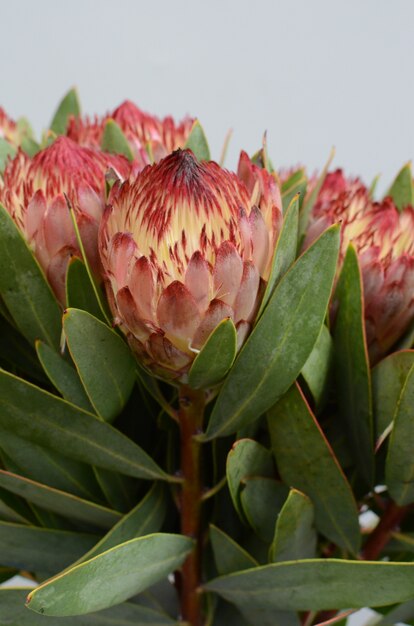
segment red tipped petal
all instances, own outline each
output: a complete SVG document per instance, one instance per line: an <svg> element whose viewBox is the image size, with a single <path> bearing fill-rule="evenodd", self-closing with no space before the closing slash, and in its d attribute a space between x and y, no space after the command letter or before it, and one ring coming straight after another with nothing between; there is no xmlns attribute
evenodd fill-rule
<svg viewBox="0 0 414 626"><path fill-rule="evenodd" d="M65 306L66 302L66 275L68 263L71 257L75 253L74 249L69 246L61 249L49 260L46 273L49 282L56 296L62 305Z"/></svg>
<svg viewBox="0 0 414 626"><path fill-rule="evenodd" d="M223 242L218 250L213 275L216 298L232 306L236 298L242 277L243 271L243 263L234 245L228 241Z"/></svg>
<svg viewBox="0 0 414 626"><path fill-rule="evenodd" d="M81 184L78 189L79 206L81 210L86 213L91 217L98 222L100 221L104 208L104 203L102 199L96 192L93 188L86 184Z"/></svg>
<svg viewBox="0 0 414 626"><path fill-rule="evenodd" d="M46 213L47 208L45 198L43 192L40 190L35 193L28 205L25 217L25 228L29 242L39 230L42 221Z"/></svg>
<svg viewBox="0 0 414 626"><path fill-rule="evenodd" d="M129 265L134 256L137 251L137 246L132 236L129 232L123 233L118 232L112 239L109 246L109 265L116 281L118 288L125 286L127 284L127 280Z"/></svg>
<svg viewBox="0 0 414 626"><path fill-rule="evenodd" d="M124 287L117 292L116 299L117 306L122 320L128 328L128 330L136 336L141 342L146 340L149 336L151 331L146 326L141 319L133 297L128 287Z"/></svg>
<svg viewBox="0 0 414 626"><path fill-rule="evenodd" d="M172 341L182 350L188 350L195 332L200 323L200 314L196 303L193 297L185 286L180 281L173 281L162 293L159 300L157 310L158 325L162 328Z"/></svg>
<svg viewBox="0 0 414 626"><path fill-rule="evenodd" d="M234 308L235 308L235 321L236 323L241 320L250 321L251 317L255 311L259 286L260 280L260 275L255 265L250 262L245 262L243 269L243 275L239 291L237 295Z"/></svg>
<svg viewBox="0 0 414 626"><path fill-rule="evenodd" d="M243 345L247 338L251 328L251 326L248 322L244 321L242 321L237 324L236 328L237 334L237 351L239 351Z"/></svg>
<svg viewBox="0 0 414 626"><path fill-rule="evenodd" d="M187 268L185 276L185 284L198 305L200 312L203 312L207 309L210 298L211 286L211 272L208 264L200 252L198 251L192 255Z"/></svg>
<svg viewBox="0 0 414 626"><path fill-rule="evenodd" d="M216 299L211 301L208 309L202 321L195 334L192 344L192 348L200 349L204 344L212 332L222 320L229 318L233 318L233 309L222 301Z"/></svg>
<svg viewBox="0 0 414 626"><path fill-rule="evenodd" d="M149 337L148 344L149 352L156 363L175 371L187 367L192 360L192 356L184 353L171 343L168 338L158 333L154 333Z"/></svg>
<svg viewBox="0 0 414 626"><path fill-rule="evenodd" d="M253 207L249 219L251 227L252 239L252 255L254 264L258 267L259 273L263 276L269 261L269 232L262 216L261 212L257 207Z"/></svg>
<svg viewBox="0 0 414 626"><path fill-rule="evenodd" d="M76 249L76 237L67 204L64 197L61 195L55 198L48 208L45 214L43 224L45 240L46 246L50 256L57 254L61 248L68 246Z"/></svg>
<svg viewBox="0 0 414 626"><path fill-rule="evenodd" d="M155 316L155 281L153 269L148 259L143 256L136 260L132 267L128 281L128 286L132 294L141 317L150 320L154 320Z"/></svg>

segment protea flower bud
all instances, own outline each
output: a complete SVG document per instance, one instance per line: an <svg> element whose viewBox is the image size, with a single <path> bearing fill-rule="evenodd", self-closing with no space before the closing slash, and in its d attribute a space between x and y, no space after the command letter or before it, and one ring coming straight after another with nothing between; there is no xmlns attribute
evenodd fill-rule
<svg viewBox="0 0 414 626"><path fill-rule="evenodd" d="M341 221L342 227L340 260L343 260L348 244L352 242L358 254L363 279L366 333L370 359L373 364L387 353L405 332L414 318L414 208L408 207L399 213L390 197L378 203L371 200L367 189L359 179L347 179L339 170L328 175L313 210L312 219L305 242L306 247L329 225Z"/></svg>
<svg viewBox="0 0 414 626"><path fill-rule="evenodd" d="M67 135L81 145L98 148L100 147L105 124L108 120L113 119L119 126L128 140L137 163L141 168L150 163L148 148L155 162L159 160L176 149L184 147L190 133L194 120L188 117L184 118L181 122L176 123L171 116L162 119L144 112L130 101L125 101L111 113L100 119L96 118L92 121L87 119L71 118L68 126Z"/></svg>
<svg viewBox="0 0 414 626"><path fill-rule="evenodd" d="M79 146L66 137L59 137L52 145L39 152L32 159L19 149L15 158L9 162L4 173L4 178L0 185L0 200L21 230L32 248L59 300L64 304L65 300L65 275L69 256L80 254L65 195L73 207L81 236L89 261L96 272L100 266L97 245L98 228L105 204L105 172L111 167L117 170L123 178L129 174L130 165L124 157L111 155Z"/></svg>
<svg viewBox="0 0 414 626"><path fill-rule="evenodd" d="M212 162L198 162L190 150L177 150L157 164L148 166L134 179L121 185L105 213L100 230L100 254L107 281L109 298L116 321L127 335L132 346L147 366L163 377L186 380L186 374L195 356L220 321L230 317L236 324L240 345L247 334L256 311L263 281L268 278L274 246L282 220L278 190L271 175L247 163L247 156L242 156L241 170L248 175L247 186L240 178Z"/></svg>

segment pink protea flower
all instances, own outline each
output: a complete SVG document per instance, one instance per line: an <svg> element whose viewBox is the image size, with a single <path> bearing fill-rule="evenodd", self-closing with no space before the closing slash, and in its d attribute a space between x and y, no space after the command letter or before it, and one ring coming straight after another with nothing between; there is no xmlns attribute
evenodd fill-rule
<svg viewBox="0 0 414 626"><path fill-rule="evenodd" d="M399 213L390 197L378 203L371 200L367 189L359 179L347 179L340 169L327 176L313 210L312 218L305 242L305 248L326 228L336 222L342 221L340 261L344 258L348 244L352 242L358 254L363 281L366 333L370 359L373 364L387 353L406 331L414 318L414 208L408 207Z"/></svg>
<svg viewBox="0 0 414 626"><path fill-rule="evenodd" d="M74 209L81 236L89 261L96 272L100 266L97 245L97 237L99 224L105 205L105 172L111 167L117 170L121 176L126 177L129 173L130 165L124 157L111 155L87 148L80 147L67 137L59 137L54 143L31 158L19 149L15 158L9 162L5 170L3 179L0 183L0 200L21 230L32 248L59 300L65 304L65 276L68 260L73 255L79 255L78 245L64 193L69 200Z"/></svg>
<svg viewBox="0 0 414 626"><path fill-rule="evenodd" d="M279 191L272 176L248 162L247 155L242 155L240 168L247 183L213 162L198 162L190 150L177 150L157 164L148 166L133 180L123 183L115 193L102 221L99 242L102 263L106 277L110 303L116 320L126 334L132 346L147 366L163 377L186 380L186 374L195 356L219 322L226 318L234 319L241 345L248 332L256 311L262 282L268 278L272 256L282 217Z"/></svg>
<svg viewBox="0 0 414 626"><path fill-rule="evenodd" d="M156 162L174 150L184 147L190 133L194 120L187 117L177 124L170 115L162 119L144 112L128 99L113 111L102 118L88 119L71 118L68 126L67 135L79 144L95 148L100 146L105 124L108 120L113 119L118 124L128 140L135 158L139 166L143 167L151 162L147 151L148 147L153 158Z"/></svg>

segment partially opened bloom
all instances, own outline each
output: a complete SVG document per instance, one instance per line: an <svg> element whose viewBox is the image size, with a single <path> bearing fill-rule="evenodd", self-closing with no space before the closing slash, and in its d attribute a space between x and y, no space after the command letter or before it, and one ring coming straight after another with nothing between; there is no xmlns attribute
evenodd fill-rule
<svg viewBox="0 0 414 626"><path fill-rule="evenodd" d="M309 245L324 229L336 222L342 221L342 229L340 259L344 258L348 245L352 242L358 255L362 274L364 293L366 336L371 362L374 363L387 353L407 330L414 317L414 208L408 207L399 213L390 197L380 202L372 202L367 189L359 179L347 179L339 170L328 175L313 210L312 219L306 238L305 246Z"/></svg>
<svg viewBox="0 0 414 626"><path fill-rule="evenodd" d="M250 163L244 155L240 167L243 180L212 162L198 162L190 150L177 150L155 165L147 166L134 180L123 182L105 213L100 230L100 254L107 282L109 298L116 321L127 335L132 346L147 366L163 377L186 379L186 374L196 354L202 347L210 334L223 319L230 318L235 322L241 344L248 332L257 308L262 283L269 275L271 260L281 221L280 196L274 177Z"/></svg>
<svg viewBox="0 0 414 626"><path fill-rule="evenodd" d="M60 301L65 302L65 276L68 260L73 255L80 254L65 195L73 207L83 243L89 260L96 272L99 267L99 256L97 248L97 236L99 224L105 204L105 174L110 167L117 170L121 176L126 177L129 173L129 162L123 157L111 155L79 146L66 137L59 137L54 143L31 158L19 150L15 158L9 162L5 170L3 180L0 184L0 200L24 234L44 270L51 285Z"/></svg>
<svg viewBox="0 0 414 626"><path fill-rule="evenodd" d="M177 124L170 115L162 119L144 112L132 102L127 100L113 111L102 118L96 118L92 120L76 118L70 119L67 132L68 136L81 145L98 148L100 147L105 125L108 120L113 119L119 126L128 140L137 163L142 167L150 163L149 150L154 160L157 161L176 149L184 147L190 133L194 120L188 116Z"/></svg>

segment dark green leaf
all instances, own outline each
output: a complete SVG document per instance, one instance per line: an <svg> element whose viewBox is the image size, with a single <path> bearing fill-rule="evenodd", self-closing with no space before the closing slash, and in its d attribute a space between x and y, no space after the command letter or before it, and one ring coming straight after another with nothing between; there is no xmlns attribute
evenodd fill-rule
<svg viewBox="0 0 414 626"><path fill-rule="evenodd" d="M241 351L222 388L215 405L209 422L205 439L227 435L252 422L273 405L287 390L299 374L311 351L319 334L326 312L336 267L339 242L338 225L327 230L294 264L279 283L259 321Z"/></svg>
<svg viewBox="0 0 414 626"><path fill-rule="evenodd" d="M339 280L335 293L335 301L339 306L334 331L334 361L337 385L338 402L342 419L346 426L351 449L359 474L367 486L372 486L374 478L374 439L370 374L366 342L362 290L362 281L356 252L352 244L348 248Z"/></svg>
<svg viewBox="0 0 414 626"><path fill-rule="evenodd" d="M110 119L105 124L101 142L101 149L107 152L111 153L124 155L128 160L133 161L134 156L129 143L119 125L112 119Z"/></svg>
<svg viewBox="0 0 414 626"><path fill-rule="evenodd" d="M390 611L380 620L375 622L375 626L393 626L397 624L406 624L412 622L414 615L414 600L410 600L394 608Z"/></svg>
<svg viewBox="0 0 414 626"><path fill-rule="evenodd" d="M218 578L204 585L205 590L215 592L241 607L247 606L253 609L296 610L310 610L314 611L344 608L354 608L383 606L412 599L414 584L414 564L404 563L351 561L330 559L311 559L304 561L298 561L268 565Z"/></svg>
<svg viewBox="0 0 414 626"><path fill-rule="evenodd" d="M106 421L112 421L123 409L132 391L135 382L136 370L135 360L129 348L119 335L105 324L85 311L74 309L69 309L64 313L63 324L64 330L70 352L86 392L97 413Z"/></svg>
<svg viewBox="0 0 414 626"><path fill-rule="evenodd" d="M96 543L97 536L66 531L46 529L12 523L0 522L0 559L2 564L29 571L42 571L49 575L54 574L68 566Z"/></svg>
<svg viewBox="0 0 414 626"><path fill-rule="evenodd" d="M331 371L333 359L333 344L331 335L326 325L322 325L320 334L312 351L308 359L302 369L301 373L312 395L316 405L318 406L323 402L326 393Z"/></svg>
<svg viewBox="0 0 414 626"><path fill-rule="evenodd" d="M414 194L413 179L411 167L411 162L409 162L400 170L388 191L386 195L392 198L397 209L401 211L408 206L414 206Z"/></svg>
<svg viewBox="0 0 414 626"><path fill-rule="evenodd" d="M66 281L66 291L67 307L79 309L86 311L102 321L106 321L103 314L93 286L85 263L75 255L71 259L68 265Z"/></svg>
<svg viewBox="0 0 414 626"><path fill-rule="evenodd" d="M70 116L79 117L80 113L80 105L78 95L76 89L72 88L64 97L59 104L51 123L50 128L56 135L61 135L66 133L68 122Z"/></svg>
<svg viewBox="0 0 414 626"><path fill-rule="evenodd" d="M0 487L1 487L15 494L23 497L27 500L41 507L71 519L100 527L106 529L114 525L121 517L120 513L70 494L3 470L0 470Z"/></svg>
<svg viewBox="0 0 414 626"><path fill-rule="evenodd" d="M256 476L271 477L275 474L271 452L263 446L255 441L248 439L243 439L234 443L232 448L228 455L226 468L228 488L235 508L242 520L246 521L240 501L240 495L242 487L242 481L249 477Z"/></svg>
<svg viewBox="0 0 414 626"><path fill-rule="evenodd" d="M412 366L402 387L394 413L393 426L390 437L386 462L386 483L393 498L400 506L414 503L414 460L412 446L414 439L414 422L413 417L414 395L414 366Z"/></svg>
<svg viewBox="0 0 414 626"><path fill-rule="evenodd" d="M10 431L18 436L29 439L35 443L45 446L64 454L70 458L88 463L92 461L97 466L139 478L153 479L176 480L167 476L145 452L128 438L108 424L81 409L34 386L6 372L0 370L0 427Z"/></svg>
<svg viewBox="0 0 414 626"><path fill-rule="evenodd" d="M59 577L46 582L31 592L28 597L28 608L43 614L59 616L80 615L103 609L122 602L152 585L180 566L193 547L193 541L184 536L160 533L134 539L110 549L94 558L67 571Z"/></svg>
<svg viewBox="0 0 414 626"><path fill-rule="evenodd" d="M314 525L314 508L310 499L304 494L299 491L292 489L277 519L274 538L270 550L270 560L274 562L297 560L316 557L316 546L317 538Z"/></svg>
<svg viewBox="0 0 414 626"><path fill-rule="evenodd" d="M189 136L184 148L192 150L197 159L201 161L210 161L210 152L207 139L203 128L198 120L195 120Z"/></svg>
<svg viewBox="0 0 414 626"><path fill-rule="evenodd" d="M35 518L31 509L27 503L24 500L5 490L0 488L0 519L7 521L21 523L35 523Z"/></svg>
<svg viewBox="0 0 414 626"><path fill-rule="evenodd" d="M13 158L17 152L16 148L9 143L6 139L0 137L0 175L5 170L9 157Z"/></svg>
<svg viewBox="0 0 414 626"><path fill-rule="evenodd" d="M39 363L33 348L23 336L15 328L6 318L0 316L0 353L1 357L6 363L6 368L14 372L16 368L20 372L32 378L41 382L46 382L46 378Z"/></svg>
<svg viewBox="0 0 414 626"><path fill-rule="evenodd" d="M59 348L61 329L61 310L38 264L28 247L21 233L4 207L0 204L0 294L20 331L32 345L36 339L41 339L52 347Z"/></svg>
<svg viewBox="0 0 414 626"><path fill-rule="evenodd" d="M218 325L210 335L203 347L196 357L191 367L189 374L189 385L195 389L207 388L216 385L222 380L229 370L236 356L237 344L237 335L235 326L231 319L225 319Z"/></svg>
<svg viewBox="0 0 414 626"><path fill-rule="evenodd" d="M270 543L273 538L276 520L288 495L288 488L282 483L271 478L254 477L245 479L244 483L244 487L241 491L240 498L244 513L250 526L261 539L266 543Z"/></svg>
<svg viewBox="0 0 414 626"><path fill-rule="evenodd" d="M236 571L249 569L258 565L257 561L230 537L225 533L214 525L210 525L210 538L213 550L214 558L217 570L220 575L228 574Z"/></svg>
<svg viewBox="0 0 414 626"><path fill-rule="evenodd" d="M36 349L39 360L50 381L66 400L88 411L93 412L93 408L83 387L76 370L72 367L68 361L63 358L56 352L46 344L38 340L36 343Z"/></svg>
<svg viewBox="0 0 414 626"><path fill-rule="evenodd" d="M332 541L355 554L359 548L360 538L357 507L350 487L331 448L298 387L293 386L285 396L269 411L268 423L273 449L280 474L285 483L305 493L311 500L315 508L315 519L317 528Z"/></svg>
<svg viewBox="0 0 414 626"><path fill-rule="evenodd" d="M259 319L273 294L276 287L280 280L288 270L295 260L296 256L298 240L298 224L299 206L298 197L294 196L288 208L284 217L282 228L277 241L273 257L270 275L256 319Z"/></svg>

